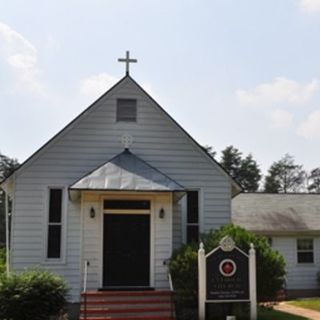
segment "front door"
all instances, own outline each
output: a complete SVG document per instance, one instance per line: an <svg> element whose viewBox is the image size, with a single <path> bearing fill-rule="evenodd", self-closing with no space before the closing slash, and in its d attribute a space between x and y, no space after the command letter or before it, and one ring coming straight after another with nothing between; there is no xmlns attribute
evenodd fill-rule
<svg viewBox="0 0 320 320"><path fill-rule="evenodd" d="M114 214L106 213L104 216L104 230L103 253L103 287L145 287L150 285L150 214L136 214L132 213L128 214Z"/></svg>

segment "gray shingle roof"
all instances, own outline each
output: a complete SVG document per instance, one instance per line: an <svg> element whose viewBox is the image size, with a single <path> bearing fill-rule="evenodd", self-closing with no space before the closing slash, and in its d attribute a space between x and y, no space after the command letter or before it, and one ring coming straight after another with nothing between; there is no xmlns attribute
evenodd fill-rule
<svg viewBox="0 0 320 320"><path fill-rule="evenodd" d="M320 194L276 194L254 193L241 193L232 200L232 222L252 231L264 233L282 233L309 232L320 231Z"/></svg>
<svg viewBox="0 0 320 320"><path fill-rule="evenodd" d="M185 191L184 187L179 184L161 172L133 154L126 148L123 152L77 181L70 186L69 189L74 190L104 190L151 191Z"/></svg>

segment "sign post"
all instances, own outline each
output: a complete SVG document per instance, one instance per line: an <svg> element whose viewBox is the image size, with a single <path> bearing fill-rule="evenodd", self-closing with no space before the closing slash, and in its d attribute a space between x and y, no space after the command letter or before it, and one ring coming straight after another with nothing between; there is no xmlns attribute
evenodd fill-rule
<svg viewBox="0 0 320 320"><path fill-rule="evenodd" d="M199 291L198 295L199 303L199 320L205 320L205 311L206 291L206 276L205 278L206 270L206 261L205 252L204 248L203 243L200 243L200 247L198 253L198 275L199 279L198 286Z"/></svg>
<svg viewBox="0 0 320 320"><path fill-rule="evenodd" d="M252 243L251 242L249 253L249 271L250 281L249 279L250 285L250 320L256 320L257 318L257 301L256 280L256 256L254 247Z"/></svg>
<svg viewBox="0 0 320 320"><path fill-rule="evenodd" d="M201 243L198 251L199 305L199 320L205 320L205 303L212 303L241 302L250 302L250 320L257 320L257 305L256 282L256 263L255 250L252 243L250 246L249 254L247 254L237 247L231 237L227 236L220 240L219 246L207 254L205 254L203 243Z"/></svg>

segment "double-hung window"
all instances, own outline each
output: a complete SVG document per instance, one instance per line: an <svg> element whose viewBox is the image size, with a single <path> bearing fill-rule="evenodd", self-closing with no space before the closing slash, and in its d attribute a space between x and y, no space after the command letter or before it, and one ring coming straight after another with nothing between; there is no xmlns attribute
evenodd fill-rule
<svg viewBox="0 0 320 320"><path fill-rule="evenodd" d="M314 261L314 246L313 239L311 238L303 238L301 239L297 239L297 262L300 263L313 263Z"/></svg>
<svg viewBox="0 0 320 320"><path fill-rule="evenodd" d="M62 212L63 202L63 189L59 188L50 188L49 191L49 206L48 223L47 254L47 259L61 259L62 243L62 226L63 216Z"/></svg>
<svg viewBox="0 0 320 320"><path fill-rule="evenodd" d="M187 242L191 242L194 241L198 242L199 238L199 196L198 191L188 191L187 194L187 231L186 238Z"/></svg>

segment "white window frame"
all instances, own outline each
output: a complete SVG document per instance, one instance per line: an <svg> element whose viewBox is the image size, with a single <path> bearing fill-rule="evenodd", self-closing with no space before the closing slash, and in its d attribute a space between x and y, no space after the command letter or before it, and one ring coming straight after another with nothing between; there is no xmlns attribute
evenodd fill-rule
<svg viewBox="0 0 320 320"><path fill-rule="evenodd" d="M66 264L66 251L67 219L67 213L66 215L67 209L68 200L67 191L68 193L67 187L59 185L49 185L45 190L45 209L44 238L43 264ZM48 258L48 245L49 225L61 225L61 237L60 258ZM50 190L57 189L62 190L62 194L61 217L61 223L50 223L49 220L50 191Z"/></svg>
<svg viewBox="0 0 320 320"><path fill-rule="evenodd" d="M296 254L297 264L300 265L314 265L315 263L315 243L314 238L310 237L305 237L307 238L297 238L296 241ZM298 257L300 252L303 253L305 253L312 252L313 256L313 261L311 262L299 262L299 261ZM312 250L310 249L307 250L301 249L298 248L298 244L299 240L311 240L312 242Z"/></svg>

